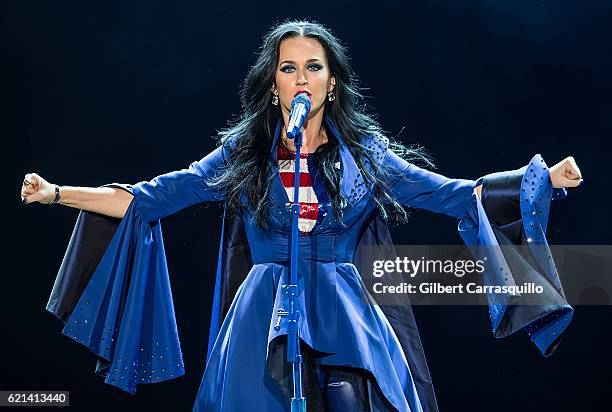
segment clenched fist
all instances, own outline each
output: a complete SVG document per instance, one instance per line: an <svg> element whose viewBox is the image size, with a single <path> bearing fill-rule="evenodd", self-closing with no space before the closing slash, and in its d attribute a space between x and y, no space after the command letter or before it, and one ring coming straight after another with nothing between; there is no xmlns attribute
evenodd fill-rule
<svg viewBox="0 0 612 412"><path fill-rule="evenodd" d="M581 172L572 156L571 155L553 166L549 170L553 188L570 188L579 186L583 181Z"/></svg>
<svg viewBox="0 0 612 412"><path fill-rule="evenodd" d="M29 173L25 175L21 190L21 198L23 203L26 204L37 202L45 204L52 204L55 198L55 185L48 182L43 178L35 173Z"/></svg>

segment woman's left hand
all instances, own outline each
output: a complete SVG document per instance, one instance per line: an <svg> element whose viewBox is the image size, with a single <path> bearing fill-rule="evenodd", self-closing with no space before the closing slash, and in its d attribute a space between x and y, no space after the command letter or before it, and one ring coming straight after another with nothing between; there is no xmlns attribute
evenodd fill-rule
<svg viewBox="0 0 612 412"><path fill-rule="evenodd" d="M549 168L550 176L553 188L570 188L579 186L583 181L581 172L572 156L570 156Z"/></svg>

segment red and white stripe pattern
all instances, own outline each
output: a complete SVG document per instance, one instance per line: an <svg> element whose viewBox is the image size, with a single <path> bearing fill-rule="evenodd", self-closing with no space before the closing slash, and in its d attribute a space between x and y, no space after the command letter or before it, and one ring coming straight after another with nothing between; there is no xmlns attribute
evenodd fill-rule
<svg viewBox="0 0 612 412"><path fill-rule="evenodd" d="M300 185L299 194L300 212L298 222L298 227L301 232L306 233L310 232L316 224L319 208L318 200L314 190L312 180L308 168L307 153L300 153ZM282 146L279 146L277 152L279 169L279 173L284 187L287 194L288 199L293 200L294 193L295 157L295 153Z"/></svg>

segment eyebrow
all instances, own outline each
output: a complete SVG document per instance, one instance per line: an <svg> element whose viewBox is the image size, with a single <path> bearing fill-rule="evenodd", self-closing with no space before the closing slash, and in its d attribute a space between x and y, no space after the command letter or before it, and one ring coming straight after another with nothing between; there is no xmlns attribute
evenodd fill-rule
<svg viewBox="0 0 612 412"><path fill-rule="evenodd" d="M279 63L279 65L281 65L285 63L296 64L296 62L289 60L285 60ZM319 61L321 60L317 58L313 58L306 61L306 63L315 62L315 61Z"/></svg>

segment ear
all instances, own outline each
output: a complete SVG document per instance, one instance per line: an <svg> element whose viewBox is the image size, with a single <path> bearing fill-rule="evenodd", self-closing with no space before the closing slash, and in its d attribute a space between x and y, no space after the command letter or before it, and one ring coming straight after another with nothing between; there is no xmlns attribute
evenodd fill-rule
<svg viewBox="0 0 612 412"><path fill-rule="evenodd" d="M276 86L274 82L271 87L271 90L272 94L276 95L277 93Z"/></svg>
<svg viewBox="0 0 612 412"><path fill-rule="evenodd" d="M330 79L329 83L328 92L329 92L333 91L336 85L336 81L334 76L331 76Z"/></svg>

